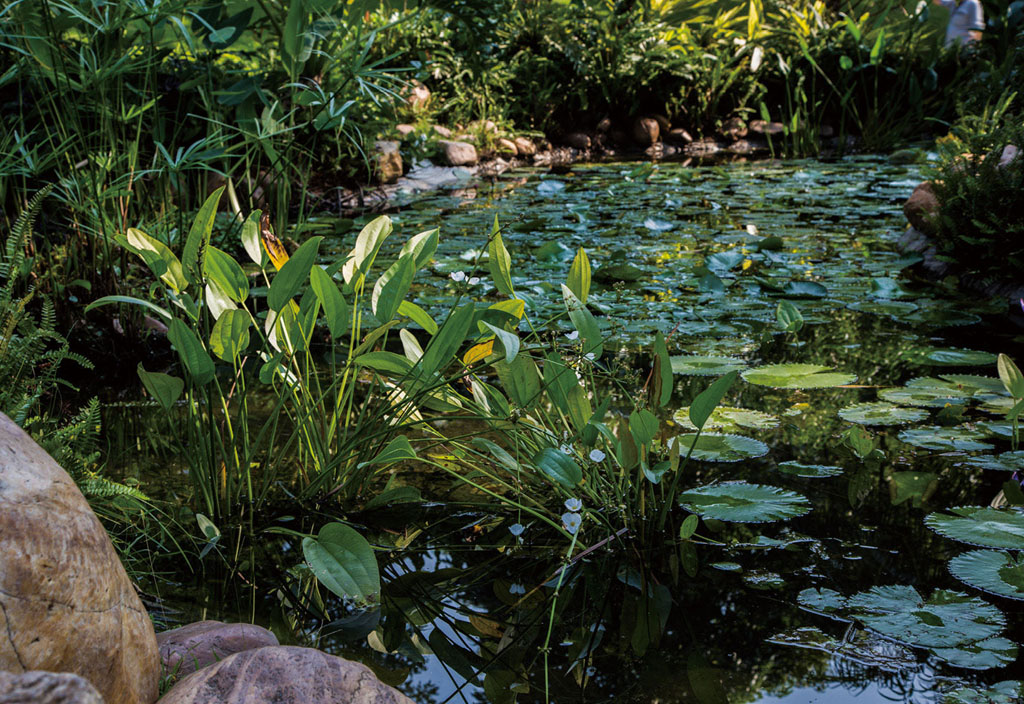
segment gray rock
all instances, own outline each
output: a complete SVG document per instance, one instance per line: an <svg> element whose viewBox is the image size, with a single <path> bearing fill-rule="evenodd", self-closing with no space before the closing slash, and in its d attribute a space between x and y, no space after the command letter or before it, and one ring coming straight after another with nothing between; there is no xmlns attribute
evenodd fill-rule
<svg viewBox="0 0 1024 704"><path fill-rule="evenodd" d="M275 646L279 644L276 636L268 630L257 625L240 623L227 624L222 622L209 620L194 623L157 634L156 638L165 675L176 680L236 653L268 646Z"/></svg>
<svg viewBox="0 0 1024 704"><path fill-rule="evenodd" d="M374 148L374 170L378 182L383 184L396 182L403 175L403 163L398 141L381 140L376 142Z"/></svg>
<svg viewBox="0 0 1024 704"><path fill-rule="evenodd" d="M409 698L379 681L369 668L313 649L288 646L274 646L237 653L192 674L179 682L160 700L158 704L414 704Z"/></svg>
<svg viewBox="0 0 1024 704"><path fill-rule="evenodd" d="M660 139L660 127L658 122L653 118L645 117L634 120L632 131L632 135L635 142L640 146L647 147L657 143Z"/></svg>
<svg viewBox="0 0 1024 704"><path fill-rule="evenodd" d="M104 529L71 478L55 461L11 420L0 413L0 669L16 673L39 670L74 673L88 680L106 700L120 704L149 704L156 698L160 667L153 626Z"/></svg>
<svg viewBox="0 0 1024 704"><path fill-rule="evenodd" d="M442 125L434 125L433 130L440 136L446 139L451 138L453 133L450 129Z"/></svg>
<svg viewBox="0 0 1024 704"><path fill-rule="evenodd" d="M743 120L737 117L733 117L725 121L719 131L722 136L734 140L742 139L747 136L748 130Z"/></svg>
<svg viewBox="0 0 1024 704"><path fill-rule="evenodd" d="M0 671L0 704L103 704L103 699L97 690L85 679L72 673L59 673L40 671L30 671L16 674L8 672Z"/></svg>
<svg viewBox="0 0 1024 704"><path fill-rule="evenodd" d="M445 161L452 166L463 166L475 164L478 160L478 156L477 151L474 145L464 141L459 141L441 140L439 142Z"/></svg>

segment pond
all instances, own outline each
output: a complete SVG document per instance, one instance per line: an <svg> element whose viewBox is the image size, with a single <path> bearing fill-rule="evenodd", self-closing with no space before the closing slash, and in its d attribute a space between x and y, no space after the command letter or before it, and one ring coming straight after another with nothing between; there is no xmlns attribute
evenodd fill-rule
<svg viewBox="0 0 1024 704"><path fill-rule="evenodd" d="M606 345L598 365L619 375L618 407L647 383L648 349L660 332L671 356L674 388L665 412L693 455L684 468L682 508L702 518L671 544L611 539L588 541L585 529L566 564L566 546L545 538L541 526L481 511L463 488L431 475L418 484L429 501L345 517L376 531L386 605L368 612L302 598L294 590L296 547L283 540L259 584L206 571L168 575L157 590L167 623L213 618L253 620L273 628L280 638L362 660L419 702L503 701L668 702L883 702L996 701L1022 673L1017 652L1024 595L1024 564L1018 561L1024 518L1018 511L984 509L999 494L1020 464L1006 414L1014 404L997 375L997 353L1022 359L1020 339L1001 301L981 300L914 278L894 244L904 226L901 205L922 174L877 156L836 160L702 164L606 163L576 166L567 174L520 170L488 184L407 199L391 216L401 237L380 256L394 259L400 239L439 226L442 237L429 275L418 278L414 300L429 311L440 311L458 291L486 301L494 290L483 254L495 216L512 258L512 283L536 322L564 312L560 288L581 246L594 269L588 304ZM182 467L152 447L140 457L117 445L154 418L132 408L107 410L114 461L148 487L163 483L171 497ZM712 380L733 370L741 374L695 440L686 408ZM559 320L552 332L567 344L577 336L569 320ZM348 232L327 241L336 256L352 247ZM313 228L338 229L337 218L324 218Z"/></svg>

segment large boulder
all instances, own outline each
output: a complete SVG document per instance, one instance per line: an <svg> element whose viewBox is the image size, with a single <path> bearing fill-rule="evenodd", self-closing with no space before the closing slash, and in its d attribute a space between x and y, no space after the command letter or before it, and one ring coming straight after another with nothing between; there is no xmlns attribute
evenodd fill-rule
<svg viewBox="0 0 1024 704"><path fill-rule="evenodd" d="M238 623L228 624L218 621L208 620L190 624L157 634L156 638L165 675L177 680L236 653L280 644L273 633L262 627L252 624Z"/></svg>
<svg viewBox="0 0 1024 704"><path fill-rule="evenodd" d="M0 669L17 673L33 670L76 673L90 682L107 701L119 704L149 704L156 699L160 667L154 628L104 529L71 478L56 462L10 419L0 413Z"/></svg>
<svg viewBox="0 0 1024 704"><path fill-rule="evenodd" d="M933 185L929 180L918 185L903 206L903 210L907 219L915 229L929 236L933 236L936 231L936 222L940 209L939 201L934 191Z"/></svg>
<svg viewBox="0 0 1024 704"><path fill-rule="evenodd" d="M648 147L658 142L661 137L661 129L658 121L653 118L645 117L634 120L633 127L633 139L639 146Z"/></svg>
<svg viewBox="0 0 1024 704"><path fill-rule="evenodd" d="M38 671L30 671L17 674L0 671L0 704L104 704L103 699L94 687L85 679L75 674Z"/></svg>
<svg viewBox="0 0 1024 704"><path fill-rule="evenodd" d="M445 160L451 166L463 166L475 164L478 160L478 156L477 151L474 145L464 141L441 140L438 142Z"/></svg>
<svg viewBox="0 0 1024 704"><path fill-rule="evenodd" d="M237 653L194 673L178 683L160 700L159 704L414 704L411 700L396 690L380 682L366 666L335 657L314 649L290 646L275 646Z"/></svg>

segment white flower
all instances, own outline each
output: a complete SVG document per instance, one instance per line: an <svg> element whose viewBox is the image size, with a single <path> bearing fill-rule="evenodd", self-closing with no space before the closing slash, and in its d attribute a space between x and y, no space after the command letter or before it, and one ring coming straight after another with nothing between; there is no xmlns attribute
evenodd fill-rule
<svg viewBox="0 0 1024 704"><path fill-rule="evenodd" d="M450 277L454 282L461 282L466 279L466 275L464 271L451 272Z"/></svg>
<svg viewBox="0 0 1024 704"><path fill-rule="evenodd" d="M606 454L602 451L598 449L593 449L589 454L589 459L594 462L602 462L606 458Z"/></svg>
<svg viewBox="0 0 1024 704"><path fill-rule="evenodd" d="M509 594L525 594L525 587L519 584L511 584L509 587Z"/></svg>
<svg viewBox="0 0 1024 704"><path fill-rule="evenodd" d="M564 444L559 447L560 451L568 455L573 455L574 453L572 446Z"/></svg>
<svg viewBox="0 0 1024 704"><path fill-rule="evenodd" d="M582 509L583 505L582 501L577 498L569 498L564 503L565 508L572 512L578 512Z"/></svg>
<svg viewBox="0 0 1024 704"><path fill-rule="evenodd" d="M513 535L518 537L526 530L525 526L519 523L515 523L509 527L509 532Z"/></svg>
<svg viewBox="0 0 1024 704"><path fill-rule="evenodd" d="M573 331L565 335L566 338L571 341L576 341L574 340L578 339L579 335L578 331Z"/></svg>
<svg viewBox="0 0 1024 704"><path fill-rule="evenodd" d="M587 353L583 356L589 361L594 361L595 359L595 353L591 352Z"/></svg>
<svg viewBox="0 0 1024 704"><path fill-rule="evenodd" d="M477 277L471 277L468 281L469 286L474 286L478 284L481 280Z"/></svg>
<svg viewBox="0 0 1024 704"><path fill-rule="evenodd" d="M580 527L583 519L579 513L571 512L566 513L562 514L561 518L564 528L571 534L576 534Z"/></svg>

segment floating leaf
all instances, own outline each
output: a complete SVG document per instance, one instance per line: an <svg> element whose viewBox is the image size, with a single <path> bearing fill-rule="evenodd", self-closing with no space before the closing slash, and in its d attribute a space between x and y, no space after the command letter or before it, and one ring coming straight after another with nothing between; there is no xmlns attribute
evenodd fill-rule
<svg viewBox="0 0 1024 704"><path fill-rule="evenodd" d="M947 405L965 403L970 395L963 390L958 384L931 377L920 377L908 381L904 387L883 389L878 392L879 397L892 403L915 406L941 408Z"/></svg>
<svg viewBox="0 0 1024 704"><path fill-rule="evenodd" d="M829 465L814 465L804 464L793 461L787 461L778 464L777 469L783 473L806 478L829 477L838 475L844 473L841 467Z"/></svg>
<svg viewBox="0 0 1024 704"><path fill-rule="evenodd" d="M949 567L951 573L957 578L969 585L984 591L1011 599L1024 600L1024 556L1014 557L1010 552L994 550L976 550L959 555L951 560Z"/></svg>
<svg viewBox="0 0 1024 704"><path fill-rule="evenodd" d="M744 370L747 366L742 359L730 357L723 357L688 355L671 357L672 369L673 373L683 375L708 376L720 376L732 371Z"/></svg>
<svg viewBox="0 0 1024 704"><path fill-rule="evenodd" d="M980 393L987 393L1001 395L1006 395L1003 383L999 378L976 375L964 375L950 374L948 375L941 375L941 379L956 385L960 389L967 394L974 395Z"/></svg>
<svg viewBox="0 0 1024 704"><path fill-rule="evenodd" d="M1011 472L1024 469L1024 451L1019 450L1005 452L998 455L981 455L968 458L963 461L963 464L970 467L988 470Z"/></svg>
<svg viewBox="0 0 1024 704"><path fill-rule="evenodd" d="M900 440L909 444L926 449L940 451L968 451L991 450L993 445L980 441L986 438L986 434L961 427L948 428L937 426L926 427L904 430L898 436Z"/></svg>
<svg viewBox="0 0 1024 704"><path fill-rule="evenodd" d="M898 301L859 300L846 306L852 310L879 315L886 315L899 318L905 316L918 310L918 306L914 303Z"/></svg>
<svg viewBox="0 0 1024 704"><path fill-rule="evenodd" d="M928 417L928 413L917 409L905 408L882 402L864 403L852 405L839 410L838 415L846 421L865 425L900 425L924 420Z"/></svg>
<svg viewBox="0 0 1024 704"><path fill-rule="evenodd" d="M798 602L802 607L820 614L831 615L836 614L847 607L847 599L838 592L831 589L808 588L800 592L797 597Z"/></svg>
<svg viewBox="0 0 1024 704"><path fill-rule="evenodd" d="M1024 550L1024 512L1018 509L999 509L977 506L951 508L953 515L938 513L929 514L924 520L925 525L945 537L981 547Z"/></svg>
<svg viewBox="0 0 1024 704"><path fill-rule="evenodd" d="M676 437L680 447L680 452L684 455L693 447L692 458L699 460L715 462L734 462L764 456L770 448L764 443L754 439L736 435L705 433L698 435L694 434L687 434Z"/></svg>
<svg viewBox="0 0 1024 704"><path fill-rule="evenodd" d="M996 362L997 356L991 353L982 351L956 348L936 348L922 350L915 356L919 362L942 366L985 366Z"/></svg>
<svg viewBox="0 0 1024 704"><path fill-rule="evenodd" d="M830 367L811 364L778 364L763 366L745 371L742 375L747 382L752 384L777 388L802 389L835 387L853 383L857 380L855 375L839 372L832 372Z"/></svg>
<svg viewBox="0 0 1024 704"><path fill-rule="evenodd" d="M711 429L734 430L739 427L753 429L769 429L777 427L779 423L778 418L770 414L750 409L720 406L715 408L704 425L704 429ZM695 425L689 419L689 407L683 407L673 415L673 420L688 429L696 429Z"/></svg>
<svg viewBox="0 0 1024 704"><path fill-rule="evenodd" d="M729 482L703 487L681 494L679 500L682 507L703 517L724 521L757 523L788 519L803 515L811 510L810 502L801 495L778 487L740 482Z"/></svg>
<svg viewBox="0 0 1024 704"><path fill-rule="evenodd" d="M1003 667L1015 661L1019 652L1016 644L1003 637L993 637L976 643L962 644L954 648L934 648L930 651L940 658L955 666L968 669L983 670Z"/></svg>
<svg viewBox="0 0 1024 704"><path fill-rule="evenodd" d="M985 685L983 690L972 687L964 687L946 694L942 704L1018 704L1024 700L1024 682L1013 680L1006 680L990 686Z"/></svg>

